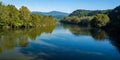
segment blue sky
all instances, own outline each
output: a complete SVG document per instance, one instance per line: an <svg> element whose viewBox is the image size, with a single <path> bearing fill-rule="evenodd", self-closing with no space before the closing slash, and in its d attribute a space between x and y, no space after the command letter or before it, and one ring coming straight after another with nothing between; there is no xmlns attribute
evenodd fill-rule
<svg viewBox="0 0 120 60"><path fill-rule="evenodd" d="M5 4L12 4L16 6L18 8L19 8L23 5L28 7L31 11L39 11L46 12L55 10L56 11L68 12L69 13L77 9L83 9L92 10L96 10L100 9L101 10L106 9L110 9L114 8L119 5L120 5L120 0L0 0L1 1Z"/></svg>

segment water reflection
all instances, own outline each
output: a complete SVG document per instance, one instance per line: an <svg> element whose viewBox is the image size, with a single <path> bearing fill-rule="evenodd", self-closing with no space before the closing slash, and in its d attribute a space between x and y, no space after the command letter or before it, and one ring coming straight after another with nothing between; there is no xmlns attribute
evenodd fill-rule
<svg viewBox="0 0 120 60"><path fill-rule="evenodd" d="M55 34L54 36L54 32L49 40L48 38L48 40L44 38L37 41L37 43L30 43L32 44L28 47L23 49L21 49L21 52L28 56L32 56L34 60L38 59L49 60L81 60L79 59L86 60L90 59L95 60L100 60L109 59L107 60L112 59L110 60L119 59L120 59L118 54L115 55L115 56L113 56L111 55L116 53L113 52L113 50L116 51L112 48L114 47L111 47L109 43L105 43L105 45L103 42L107 42L105 41L107 40L113 41L109 39L109 34L103 30L99 29L88 28L84 27L80 27L76 25L72 25L62 24L64 32L66 32L66 30L69 30L70 32L69 34L68 32L64 34L64 33ZM86 40L87 37L91 37L95 39L91 39ZM116 44L113 44L115 47L120 48L120 47L115 45ZM64 39L62 40L61 38L65 38L65 41ZM57 26L57 29L58 30L61 30L59 29L58 28ZM81 37L81 36L85 36L86 37ZM102 40L102 45L101 43L98 43L101 42ZM72 34L72 35L70 34L71 32ZM106 54L106 55L104 54L105 52ZM117 56L116 55L118 56L117 57L117 58L115 57ZM97 42L93 42L96 41L97 41ZM40 41L40 46L39 44ZM91 40L95 40L93 41ZM52 37L53 36L55 37Z"/></svg>
<svg viewBox="0 0 120 60"><path fill-rule="evenodd" d="M90 30L92 37L96 40L105 40L107 37L107 35L105 31L100 29L92 29Z"/></svg>
<svg viewBox="0 0 120 60"><path fill-rule="evenodd" d="M120 33L119 35L120 29L112 29L108 31L103 31L105 30L91 28L88 27L84 28L86 27L81 27L77 25L74 25L62 24L63 25L65 29L69 29L74 35L89 35L93 37L96 41L103 41L109 37L109 39L114 46L117 47L117 48L120 52Z"/></svg>
<svg viewBox="0 0 120 60"><path fill-rule="evenodd" d="M54 25L50 26L44 26L37 28L30 29L18 30L0 30L0 52L1 54L3 50L9 50L13 49L17 46L24 47L26 47L29 43L28 39L30 38L31 40L35 40L37 36L39 36L43 33L51 33L55 27L55 25L53 26Z"/></svg>
<svg viewBox="0 0 120 60"><path fill-rule="evenodd" d="M109 38L112 44L117 47L117 48L120 53L120 32L119 34L120 30L120 29L112 29L108 31L107 32L109 36Z"/></svg>
<svg viewBox="0 0 120 60"><path fill-rule="evenodd" d="M118 33L120 30L116 31L112 30L108 31L106 31L99 29L95 29L88 27L81 27L76 25L72 25L62 24L62 27L61 25L57 25L56 29L55 26L45 26L38 28L29 29L19 30L0 30L0 54L1 52L0 56L5 50L11 50L16 48L16 47L20 48L19 51L23 54L22 56L28 57L32 57L29 59L37 60L38 58L38 60L42 59L47 60L81 60L79 59L86 60L90 59L97 60L101 60L109 59L113 60L120 59L119 56L120 56L118 52L119 50L120 52L120 34ZM64 33L61 33L62 32ZM49 33L51 34L48 34ZM108 43L109 42L111 43ZM116 47L113 47L114 46ZM114 55L116 56L113 56Z"/></svg>
<svg viewBox="0 0 120 60"><path fill-rule="evenodd" d="M82 27L81 27L77 25L72 25L66 24L62 24L65 29L69 29L74 35L90 35L90 30L89 32L90 28Z"/></svg>
<svg viewBox="0 0 120 60"><path fill-rule="evenodd" d="M69 29L74 35L87 35L91 36L96 40L105 40L107 37L107 35L105 31L100 29L96 29L88 27L81 27L77 25L74 25L62 24L63 25L65 29Z"/></svg>

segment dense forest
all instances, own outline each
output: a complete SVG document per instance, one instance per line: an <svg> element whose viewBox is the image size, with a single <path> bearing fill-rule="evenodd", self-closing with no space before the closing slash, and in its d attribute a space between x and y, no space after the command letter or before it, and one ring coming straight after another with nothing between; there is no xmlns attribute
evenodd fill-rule
<svg viewBox="0 0 120 60"><path fill-rule="evenodd" d="M120 28L120 6L117 7L113 9L103 10L93 10L95 11L87 10L77 10L73 12L68 16L63 18L61 21L62 23L77 24L81 26L87 26L88 28L88 26L92 27L103 28L107 28L105 27L109 28L107 27L112 28L110 27L116 28Z"/></svg>
<svg viewBox="0 0 120 60"><path fill-rule="evenodd" d="M110 10L112 9L104 10L85 10L79 9L77 10L72 12L69 16L76 16L80 17L89 16L93 16L97 14L107 14L112 11Z"/></svg>
<svg viewBox="0 0 120 60"><path fill-rule="evenodd" d="M13 5L5 5L1 3L3 2L0 2L0 27L3 28L27 28L34 27L47 26L51 25L56 24L56 21L53 16L46 16L39 14L31 14L29 9L25 6L22 6L19 10Z"/></svg>

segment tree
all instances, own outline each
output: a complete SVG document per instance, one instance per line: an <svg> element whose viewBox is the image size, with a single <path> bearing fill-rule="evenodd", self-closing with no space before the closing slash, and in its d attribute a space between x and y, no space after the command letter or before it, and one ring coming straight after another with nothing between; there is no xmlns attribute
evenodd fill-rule
<svg viewBox="0 0 120 60"><path fill-rule="evenodd" d="M42 23L45 27L46 24L46 26L55 25L56 23L56 21L53 16L44 16L43 21L42 19Z"/></svg>
<svg viewBox="0 0 120 60"><path fill-rule="evenodd" d="M1 1L0 3L0 27L3 28L7 28L5 27L10 28L17 28L22 27L23 28L36 27L40 27L42 25L46 25L47 26L51 25L56 24L56 22L53 16L44 16L40 14L31 14L28 8L24 6L21 7L19 11L14 5L3 5Z"/></svg>
<svg viewBox="0 0 120 60"><path fill-rule="evenodd" d="M8 13L7 10L8 10L5 5L2 4L2 2L0 2L0 26L6 26L9 19Z"/></svg>
<svg viewBox="0 0 120 60"><path fill-rule="evenodd" d="M17 8L13 5L7 5L8 11L7 11L9 14L9 19L10 17L9 22L11 28L14 27L19 27L17 26L21 25L19 19L20 21L19 16L19 12Z"/></svg>
<svg viewBox="0 0 120 60"><path fill-rule="evenodd" d="M110 10L112 9L104 10L87 10L79 9L74 11L68 16L76 16L80 17L89 16L95 16L97 14L107 14L112 11Z"/></svg>
<svg viewBox="0 0 120 60"><path fill-rule="evenodd" d="M0 26L3 25L2 15L3 13L2 14L3 10L3 6L1 1L0 4Z"/></svg>
<svg viewBox="0 0 120 60"><path fill-rule="evenodd" d="M9 5L5 6L6 5L2 5L1 13L0 18L0 25L3 27L5 27L9 26L11 21L9 20L13 20L9 17L11 16L10 11L11 10Z"/></svg>
<svg viewBox="0 0 120 60"><path fill-rule="evenodd" d="M3 10L3 6L1 1L0 4L0 19L1 21L1 17Z"/></svg>
<svg viewBox="0 0 120 60"><path fill-rule="evenodd" d="M110 12L109 14L110 20L111 18L109 26L115 28L120 28L120 6L117 7Z"/></svg>
<svg viewBox="0 0 120 60"><path fill-rule="evenodd" d="M56 25L56 20L53 16L49 16L49 25Z"/></svg>
<svg viewBox="0 0 120 60"><path fill-rule="evenodd" d="M69 17L69 16L64 18L60 21L64 23L69 23L78 24L80 22L80 18L77 16L73 16Z"/></svg>
<svg viewBox="0 0 120 60"><path fill-rule="evenodd" d="M110 21L109 17L105 14L98 14L92 19L91 24L92 27L97 27L98 28L106 26L109 22Z"/></svg>
<svg viewBox="0 0 120 60"><path fill-rule="evenodd" d="M42 18L43 16L39 14L31 14L31 23L32 25L30 26L36 27L40 27Z"/></svg>
<svg viewBox="0 0 120 60"><path fill-rule="evenodd" d="M20 13L19 17L20 15L20 20L24 21L23 22L23 26L27 27L28 29L29 25L28 23L30 22L30 12L28 8L24 6L23 5L20 9Z"/></svg>

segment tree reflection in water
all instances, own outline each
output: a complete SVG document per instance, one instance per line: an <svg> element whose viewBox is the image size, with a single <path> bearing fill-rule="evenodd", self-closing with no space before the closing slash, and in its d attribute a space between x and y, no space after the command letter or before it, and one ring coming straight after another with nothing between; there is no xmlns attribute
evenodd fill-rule
<svg viewBox="0 0 120 60"><path fill-rule="evenodd" d="M120 30L120 29L112 29L108 31L107 32L109 36L109 38L112 44L117 47L117 48L120 53L120 32L119 34Z"/></svg>
<svg viewBox="0 0 120 60"><path fill-rule="evenodd" d="M107 37L107 35L105 31L100 29L92 29L90 30L92 37L96 40L105 40Z"/></svg>
<svg viewBox="0 0 120 60"><path fill-rule="evenodd" d="M77 25L71 25L63 24L63 25L65 29L69 29L74 35L87 35L91 36L96 40L101 40L99 41L104 40L107 38L107 35L105 31L100 29L95 29L88 27L81 27Z"/></svg>
<svg viewBox="0 0 120 60"><path fill-rule="evenodd" d="M82 27L81 27L77 25L72 25L66 24L62 24L65 29L69 29L71 33L72 33L77 36L78 35L90 35L90 30L89 32L90 28Z"/></svg>
<svg viewBox="0 0 120 60"><path fill-rule="evenodd" d="M30 38L31 40L35 40L37 36L39 36L43 33L51 33L55 27L55 25L50 25L52 26L44 26L37 28L28 29L20 30L0 30L0 53L1 53L5 50L9 50L13 49L18 45L21 47L26 47L29 43L28 39Z"/></svg>
<svg viewBox="0 0 120 60"><path fill-rule="evenodd" d="M49 57L49 53L51 56L52 54L54 55L53 53L57 54L56 50L58 49L54 48L52 49L51 47L43 46L42 43L39 47L39 44L31 42L31 43L27 40L29 39L34 41L37 40L36 37L41 35L43 33L52 33L52 32L55 27L56 26L42 26L44 27L30 29L18 30L0 30L1 31L0 34L0 53L4 52L4 50L9 50L13 49L17 46L23 47L27 47L25 48L20 49L20 53L21 51L24 55L32 57L36 59L46 57L46 56ZM116 30L105 31L100 29L95 29L88 27L82 27L75 25L71 25L63 24L61 25L65 28L63 29L67 29L67 31L70 31L70 34L71 32L73 37L73 34L78 37L81 35L88 36L90 36L94 38L94 40L99 42L100 41L110 40L110 41L118 50L119 52L120 50L120 34L117 32L120 32L120 30L116 31ZM27 45L30 44L30 46ZM62 38L61 36L60 38Z"/></svg>
<svg viewBox="0 0 120 60"><path fill-rule="evenodd" d="M93 40L100 41L104 41L104 40L109 38L109 39L113 45L113 46L117 47L117 48L120 52L120 33L119 35L120 29L112 29L104 31L105 30L98 29L87 27L85 28L75 25L62 24L65 29L69 29L71 32L72 33L75 35L88 35L93 37L95 39Z"/></svg>

